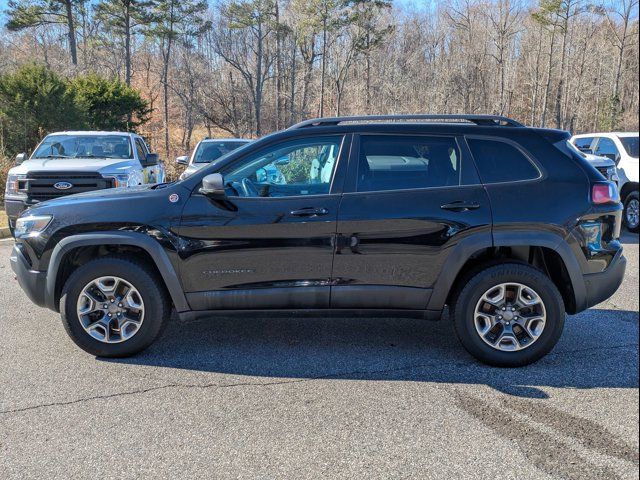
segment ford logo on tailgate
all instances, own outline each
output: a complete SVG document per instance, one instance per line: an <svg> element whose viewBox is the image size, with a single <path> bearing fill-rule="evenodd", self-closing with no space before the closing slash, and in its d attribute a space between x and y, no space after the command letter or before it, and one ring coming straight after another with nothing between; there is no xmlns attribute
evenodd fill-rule
<svg viewBox="0 0 640 480"><path fill-rule="evenodd" d="M73 184L68 182L58 182L53 185L54 187L55 188L59 190L67 190L73 187Z"/></svg>

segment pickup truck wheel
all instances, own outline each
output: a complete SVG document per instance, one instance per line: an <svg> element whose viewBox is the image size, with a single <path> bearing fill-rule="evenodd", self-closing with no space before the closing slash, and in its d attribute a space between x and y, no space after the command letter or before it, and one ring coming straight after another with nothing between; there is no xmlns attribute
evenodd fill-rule
<svg viewBox="0 0 640 480"><path fill-rule="evenodd" d="M634 233L638 233L640 224L640 215L639 210L640 204L639 199L639 195L637 191L634 191L628 194L624 202L624 211L623 215L625 224L628 230Z"/></svg>
<svg viewBox="0 0 640 480"><path fill-rule="evenodd" d="M148 347L157 337L166 323L170 314L170 308L163 288L153 271L141 262L126 257L106 256L90 261L75 270L64 285L60 303L60 309L64 327L71 338L80 348L96 356L111 357L126 357L137 353Z"/></svg>
<svg viewBox="0 0 640 480"><path fill-rule="evenodd" d="M565 312L563 299L552 281L543 273L529 265L510 263L490 267L481 271L471 278L458 294L452 306L452 313L456 334L466 350L479 360L490 365L502 367L517 367L527 365L540 359L552 349L560 338L564 324Z"/></svg>

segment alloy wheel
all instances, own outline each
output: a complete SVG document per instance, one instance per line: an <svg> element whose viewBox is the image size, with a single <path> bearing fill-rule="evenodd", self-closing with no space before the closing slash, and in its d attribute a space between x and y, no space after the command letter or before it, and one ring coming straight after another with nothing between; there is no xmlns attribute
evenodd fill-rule
<svg viewBox="0 0 640 480"><path fill-rule="evenodd" d="M546 320L546 308L539 294L529 287L520 283L513 282L499 284L488 289L477 302L474 314L474 323L477 333L484 342L493 348L504 352L521 350L529 347L537 341L545 328Z"/></svg>
<svg viewBox="0 0 640 480"><path fill-rule="evenodd" d="M637 198L633 198L628 202L626 210L626 218L627 224L629 228L637 228L640 218L639 207L640 209L640 203Z"/></svg>
<svg viewBox="0 0 640 480"><path fill-rule="evenodd" d="M77 316L84 330L93 338L104 343L119 343L128 340L138 332L143 322L145 310L142 297L136 288L129 282L121 278L113 276L103 276L90 281L82 290L77 300Z"/></svg>

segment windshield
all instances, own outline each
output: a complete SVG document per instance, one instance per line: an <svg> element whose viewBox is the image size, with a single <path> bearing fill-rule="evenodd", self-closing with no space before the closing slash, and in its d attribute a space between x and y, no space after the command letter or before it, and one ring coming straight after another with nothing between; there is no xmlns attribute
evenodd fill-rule
<svg viewBox="0 0 640 480"><path fill-rule="evenodd" d="M228 153L244 145L249 142L233 141L203 141L198 146L194 156L193 163L203 164L206 163L210 163L215 160L217 160Z"/></svg>
<svg viewBox="0 0 640 480"><path fill-rule="evenodd" d="M619 139L627 153L630 156L637 159L639 156L639 137L619 137Z"/></svg>
<svg viewBox="0 0 640 480"><path fill-rule="evenodd" d="M131 146L128 136L120 135L50 135L46 137L33 154L32 158L102 158L125 159L133 158Z"/></svg>

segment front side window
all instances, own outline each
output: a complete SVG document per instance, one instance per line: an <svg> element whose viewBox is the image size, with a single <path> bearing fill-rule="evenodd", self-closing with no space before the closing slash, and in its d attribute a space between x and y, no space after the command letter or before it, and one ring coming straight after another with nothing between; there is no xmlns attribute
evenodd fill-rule
<svg viewBox="0 0 640 480"><path fill-rule="evenodd" d="M398 190L450 186L456 186L460 184L461 161L459 148L454 138L440 137L402 136L369 136L365 135L361 137L357 181L357 192Z"/></svg>
<svg viewBox="0 0 640 480"><path fill-rule="evenodd" d="M601 156L605 156L615 161L619 153L614 141L612 139L603 137L599 139L598 144L594 153Z"/></svg>
<svg viewBox="0 0 640 480"><path fill-rule="evenodd" d="M147 154L146 149L140 139L135 140L138 157L140 161L144 162L146 159Z"/></svg>
<svg viewBox="0 0 640 480"><path fill-rule="evenodd" d="M38 147L31 158L101 158L128 159L132 158L132 153L131 144L128 136L120 135L81 135L65 134L57 135L53 134L46 137Z"/></svg>
<svg viewBox="0 0 640 480"><path fill-rule="evenodd" d="M242 197L278 197L328 194L338 158L343 136L332 136L290 141L269 147L244 159L238 163L233 164L222 172L227 186L234 195Z"/></svg>
<svg viewBox="0 0 640 480"><path fill-rule="evenodd" d="M203 141L198 146L194 155L193 163L202 164L210 163L220 158L230 152L246 144L245 142L209 141Z"/></svg>
<svg viewBox="0 0 640 480"><path fill-rule="evenodd" d="M512 145L503 141L484 139L467 139L467 141L479 171L483 183L500 183L535 179L540 177L540 172L524 154L519 149Z"/></svg>

